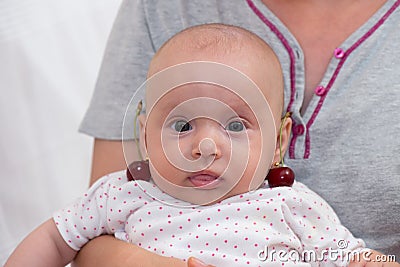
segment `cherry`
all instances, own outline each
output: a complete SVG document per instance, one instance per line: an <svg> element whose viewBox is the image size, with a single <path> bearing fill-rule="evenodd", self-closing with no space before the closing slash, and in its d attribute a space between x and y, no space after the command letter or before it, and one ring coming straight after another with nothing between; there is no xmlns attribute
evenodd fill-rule
<svg viewBox="0 0 400 267"><path fill-rule="evenodd" d="M147 160L144 160L140 161L135 161L130 164L129 165L126 171L126 176L127 174L128 181L136 180L140 180L149 181L151 177L150 171L149 168L149 164Z"/></svg>
<svg viewBox="0 0 400 267"><path fill-rule="evenodd" d="M269 185L272 189L274 187L285 186L291 186L294 182L295 175L292 169L288 167L279 167L275 168L271 168L266 178L268 181Z"/></svg>

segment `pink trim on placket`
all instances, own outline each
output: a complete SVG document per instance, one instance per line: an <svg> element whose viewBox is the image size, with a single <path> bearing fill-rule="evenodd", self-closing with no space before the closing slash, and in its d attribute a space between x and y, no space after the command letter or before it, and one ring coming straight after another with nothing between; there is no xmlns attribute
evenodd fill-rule
<svg viewBox="0 0 400 267"><path fill-rule="evenodd" d="M348 49L344 52L343 56L340 60L331 78L326 87L326 92L320 99L309 121L307 122L306 127L307 131L306 132L306 138L305 143L306 147L305 149L304 158L309 158L310 152L310 137L308 129L311 127L317 116L319 112L322 107L324 101L328 94L340 71L349 55L365 41L375 32L394 11L400 4L400 0L397 0L393 5L371 29L367 32L359 39Z"/></svg>
<svg viewBox="0 0 400 267"><path fill-rule="evenodd" d="M271 21L270 22L254 4L252 0L247 0L248 5L253 11L270 29L279 39L282 43L286 49L289 55L291 63L290 64L290 82L291 80L290 87L291 91L290 100L287 107L287 112L291 111L292 106L295 98L295 80L296 82L295 75L295 56L293 50L289 44L287 40ZM294 158L295 156L294 151L295 153L295 146L297 135L293 135L292 139L289 146L289 158ZM293 127L297 126L293 122Z"/></svg>
<svg viewBox="0 0 400 267"><path fill-rule="evenodd" d="M343 56L340 60L331 78L326 87L326 92L320 99L310 119L306 125L305 150L304 154L304 158L309 158L310 154L310 135L308 130L312 125L322 107L322 105L347 58L352 52L374 33L395 10L400 4L400 0L397 0L392 6L373 27L352 45L349 49L344 52ZM261 12L254 4L251 0L247 0L248 4L253 11L275 34L280 40L283 44L287 51L290 57L291 63L290 68L291 88L291 92L290 101L288 105L287 111L289 112L294 100L295 90L295 59L294 55L293 50L286 39L282 34ZM293 135L289 148L289 157L293 159L295 155L294 152L297 135ZM293 123L293 127L297 127L295 123Z"/></svg>

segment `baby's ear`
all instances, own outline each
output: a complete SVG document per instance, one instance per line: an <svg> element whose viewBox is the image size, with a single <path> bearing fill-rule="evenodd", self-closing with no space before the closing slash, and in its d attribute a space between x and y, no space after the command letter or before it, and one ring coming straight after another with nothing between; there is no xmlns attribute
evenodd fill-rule
<svg viewBox="0 0 400 267"><path fill-rule="evenodd" d="M145 128L146 116L145 114L141 114L138 116L139 128L139 141L141 152L141 153L145 158L147 154L146 151L147 146L146 145L146 139Z"/></svg>
<svg viewBox="0 0 400 267"><path fill-rule="evenodd" d="M273 162L275 163L276 162L280 163L280 148L282 152L282 157L283 157L287 149L289 143L291 130L292 126L292 121L290 117L280 120L282 121L280 122L285 124L279 126L281 127L278 130L274 158ZM281 134L281 138L280 140L280 136Z"/></svg>

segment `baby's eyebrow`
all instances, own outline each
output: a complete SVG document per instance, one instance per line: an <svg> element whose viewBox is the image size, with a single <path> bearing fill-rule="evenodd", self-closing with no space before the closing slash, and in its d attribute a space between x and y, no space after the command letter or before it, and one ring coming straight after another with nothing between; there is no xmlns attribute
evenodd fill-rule
<svg viewBox="0 0 400 267"><path fill-rule="evenodd" d="M237 100L238 101L233 101L229 103L227 103L239 116L250 117L254 117L254 115L255 111L252 109L245 103L243 101Z"/></svg>

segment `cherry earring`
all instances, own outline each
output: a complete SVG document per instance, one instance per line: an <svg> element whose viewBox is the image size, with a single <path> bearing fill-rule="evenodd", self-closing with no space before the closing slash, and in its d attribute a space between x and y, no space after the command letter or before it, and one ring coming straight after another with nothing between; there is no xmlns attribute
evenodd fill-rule
<svg viewBox="0 0 400 267"><path fill-rule="evenodd" d="M274 188L272 187L288 186L292 186L295 177L294 173L292 169L286 166L281 165L280 163L276 162L274 165L276 164L278 166L275 168L271 168L266 178L268 181L269 187Z"/></svg>
<svg viewBox="0 0 400 267"><path fill-rule="evenodd" d="M142 101L140 101L136 110L136 112L134 120L134 137L138 153L138 154L141 159L140 161L135 161L129 164L127 168L126 173L128 180L128 181L137 180L142 180L149 181L151 177L149 166L149 160L147 159L143 160L143 157L140 150L137 133L137 120L142 110Z"/></svg>
<svg viewBox="0 0 400 267"><path fill-rule="evenodd" d="M140 180L149 181L151 177L151 176L149 168L149 164L148 160L143 160L139 161L135 161L130 164L129 165L126 171L126 176L127 174L128 181L136 180Z"/></svg>
<svg viewBox="0 0 400 267"><path fill-rule="evenodd" d="M283 120L280 128L279 145L280 158L280 162L275 162L273 167L269 170L269 172L266 177L268 181L269 187L290 186L294 183L295 175L292 169L284 165L284 162L282 150L282 136L283 126L287 118L291 116L291 112L287 112L282 120Z"/></svg>

